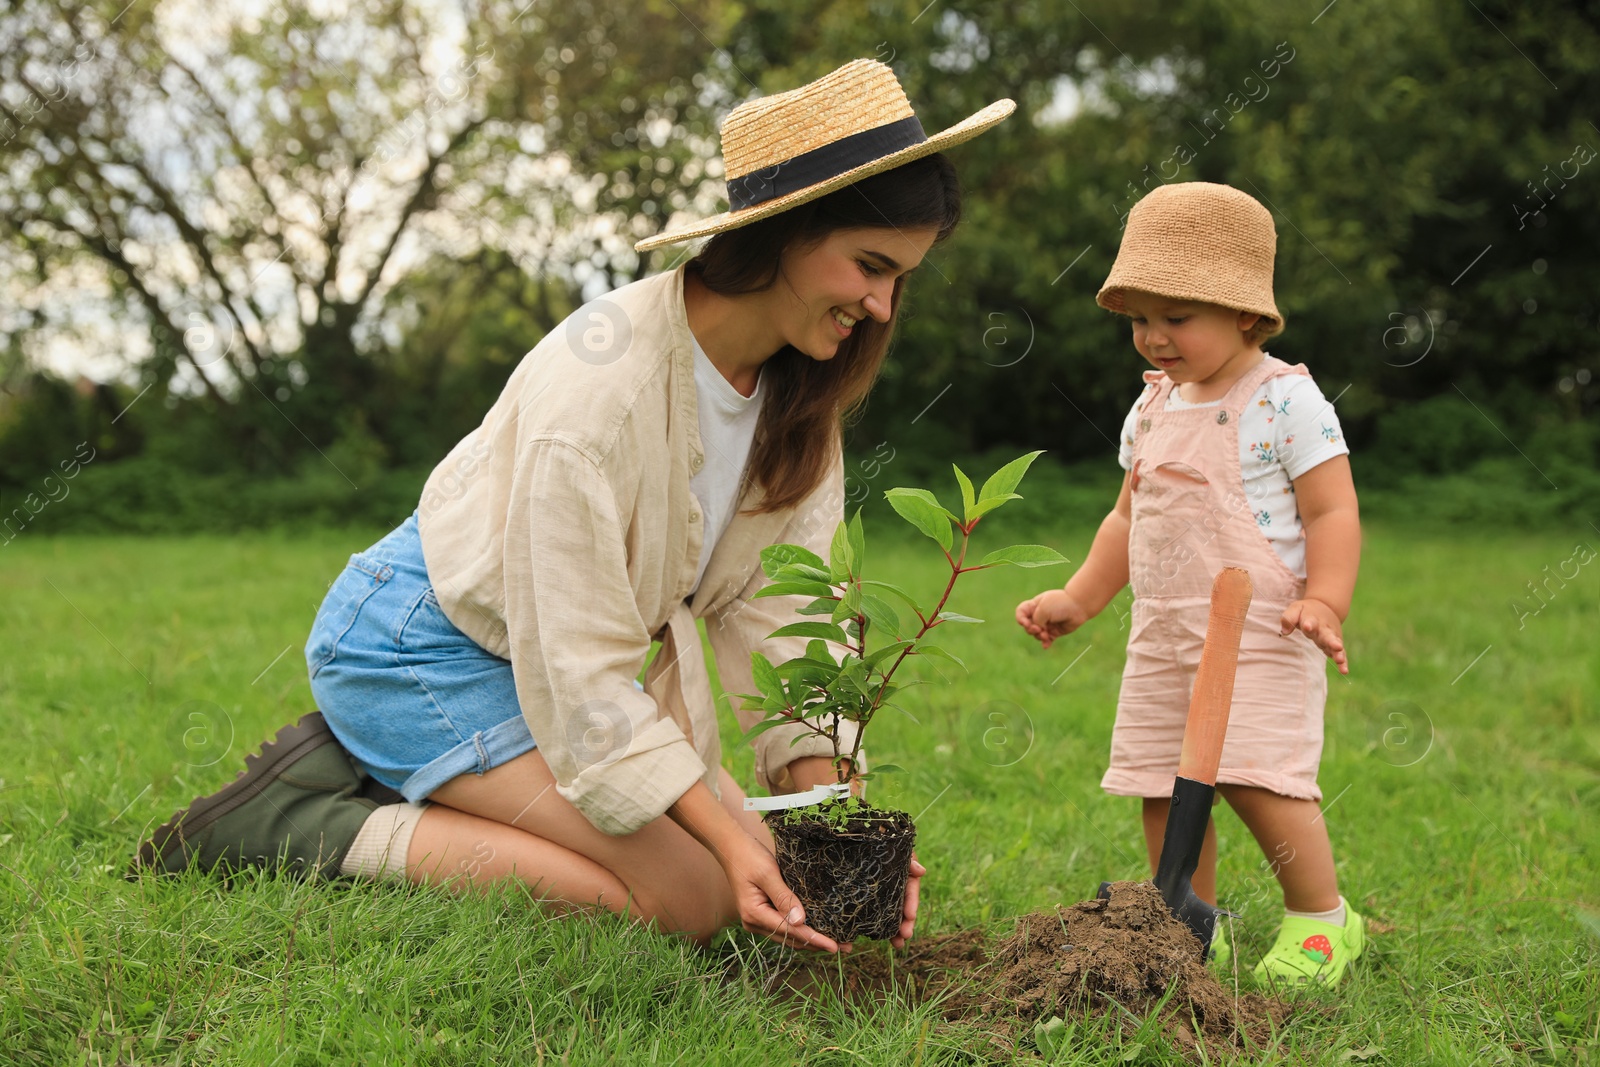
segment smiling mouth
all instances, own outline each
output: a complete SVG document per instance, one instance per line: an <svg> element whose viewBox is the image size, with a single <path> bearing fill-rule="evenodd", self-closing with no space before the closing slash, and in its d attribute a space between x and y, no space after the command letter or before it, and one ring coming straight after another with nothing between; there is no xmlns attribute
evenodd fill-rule
<svg viewBox="0 0 1600 1067"><path fill-rule="evenodd" d="M831 314L832 319L842 336L848 336L854 326L859 320L855 319L836 309Z"/></svg>

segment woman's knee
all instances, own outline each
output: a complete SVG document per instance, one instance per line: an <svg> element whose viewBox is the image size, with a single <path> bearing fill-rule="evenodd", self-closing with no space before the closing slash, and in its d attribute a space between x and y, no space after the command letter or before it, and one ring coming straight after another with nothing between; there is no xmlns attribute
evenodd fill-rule
<svg viewBox="0 0 1600 1067"><path fill-rule="evenodd" d="M720 931L737 922L739 913L733 903L730 887L718 868L714 874L697 870L668 868L654 873L651 877L637 880L628 887L630 900L640 921L654 925L662 932L686 936L702 945L709 943Z"/></svg>

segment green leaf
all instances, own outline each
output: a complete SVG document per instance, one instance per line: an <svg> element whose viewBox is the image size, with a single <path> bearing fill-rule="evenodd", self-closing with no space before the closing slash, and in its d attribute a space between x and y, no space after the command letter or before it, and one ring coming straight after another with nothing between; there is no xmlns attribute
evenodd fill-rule
<svg viewBox="0 0 1600 1067"><path fill-rule="evenodd" d="M760 554L761 565L764 573L770 578L775 578L779 568L795 564L801 564L814 568L822 573L826 573L827 563L813 552L801 546L792 544L776 544L763 549Z"/></svg>
<svg viewBox="0 0 1600 1067"><path fill-rule="evenodd" d="M794 636L818 638L843 644L847 643L841 627L830 623L814 622L797 622L783 626L768 636L772 638Z"/></svg>
<svg viewBox="0 0 1600 1067"><path fill-rule="evenodd" d="M747 744L763 733L778 726L786 725L788 720L781 718L768 718L759 722L743 735L742 741Z"/></svg>
<svg viewBox="0 0 1600 1067"><path fill-rule="evenodd" d="M864 533L861 520L861 508L858 507L848 524L848 531L847 538L850 546L852 566L851 571L852 575L859 576L864 569L865 559L865 544Z"/></svg>
<svg viewBox="0 0 1600 1067"><path fill-rule="evenodd" d="M975 517L974 512L975 498L972 483L959 466L952 464L955 474L959 483L962 497L964 522L969 522Z"/></svg>
<svg viewBox="0 0 1600 1067"><path fill-rule="evenodd" d="M836 529L831 544L829 570L830 580L835 583L842 582L852 577L855 570L851 554L848 527L847 522L841 521Z"/></svg>
<svg viewBox="0 0 1600 1067"><path fill-rule="evenodd" d="M756 592L750 599L790 595L805 595L815 597L828 597L834 593L833 586L820 582L798 582L774 581Z"/></svg>
<svg viewBox="0 0 1600 1067"><path fill-rule="evenodd" d="M815 639L808 643L806 651L806 658L815 661L827 663L833 666L838 666L833 659L832 651L825 642L819 639Z"/></svg>
<svg viewBox="0 0 1600 1067"><path fill-rule="evenodd" d="M897 597L910 607L913 612L920 616L921 612L914 600L906 591L894 585L885 582L872 580L862 580L859 584L863 589L868 588L880 589Z"/></svg>
<svg viewBox="0 0 1600 1067"><path fill-rule="evenodd" d="M784 692L782 680L772 662L760 651L751 651L751 664L753 678L761 692L768 698L782 695Z"/></svg>
<svg viewBox="0 0 1600 1067"><path fill-rule="evenodd" d="M945 611L938 614L937 619L941 621L963 623L982 623L984 620L952 612Z"/></svg>
<svg viewBox="0 0 1600 1067"><path fill-rule="evenodd" d="M901 622L898 615L890 604L881 598L870 594L862 594L861 599L861 609L871 625L895 638L899 638L901 631Z"/></svg>
<svg viewBox="0 0 1600 1067"><path fill-rule="evenodd" d="M967 667L963 661L945 649L934 644L918 644L912 654L917 655L927 655L948 661L965 671Z"/></svg>
<svg viewBox="0 0 1600 1067"><path fill-rule="evenodd" d="M851 584L846 590L835 607L832 616L832 621L836 624L841 622L848 618L852 618L860 611L861 592L859 586Z"/></svg>
<svg viewBox="0 0 1600 1067"><path fill-rule="evenodd" d="M972 518L977 519L1000 507L1009 500L1022 498L1017 494L1013 493L1002 496L982 500L974 506Z"/></svg>
<svg viewBox="0 0 1600 1067"><path fill-rule="evenodd" d="M979 566L1010 564L1025 567L1039 567L1069 562L1069 560L1053 549L1038 545L1017 545L990 552L980 562Z"/></svg>
<svg viewBox="0 0 1600 1067"><path fill-rule="evenodd" d="M806 710L804 717L810 719L818 719L836 712L843 718L853 720L850 713L855 706L847 702L835 699L821 701Z"/></svg>
<svg viewBox="0 0 1600 1067"><path fill-rule="evenodd" d="M839 601L837 597L822 597L814 600L804 607L796 609L796 613L802 615L831 615L837 606Z"/></svg>
<svg viewBox="0 0 1600 1067"><path fill-rule="evenodd" d="M886 491L885 497L892 493L907 494L924 501L941 512L952 522L961 522L960 517L944 507L937 497L931 491L918 488L906 488L902 487Z"/></svg>
<svg viewBox="0 0 1600 1067"><path fill-rule="evenodd" d="M1038 450L1020 457L1005 465L985 482L979 494L980 501L985 501L995 498L1008 498L1014 491L1031 464L1044 450Z"/></svg>
<svg viewBox="0 0 1600 1067"><path fill-rule="evenodd" d="M885 774L904 773L903 768L892 764L885 764L881 765L875 765L872 773L880 775Z"/></svg>
<svg viewBox="0 0 1600 1067"><path fill-rule="evenodd" d="M860 659L851 658L845 669L840 672L838 680L841 684L848 684L865 696L871 696L871 692L866 664Z"/></svg>
<svg viewBox="0 0 1600 1067"><path fill-rule="evenodd" d="M796 581L816 582L832 587L831 577L826 567L819 568L803 563L795 563L783 566L770 576L775 581L785 582Z"/></svg>
<svg viewBox="0 0 1600 1067"><path fill-rule="evenodd" d="M823 684L830 684L840 671L840 664L806 657L797 657L776 667L779 673L814 685Z"/></svg>
<svg viewBox="0 0 1600 1067"><path fill-rule="evenodd" d="M870 668L876 668L883 661L897 655L902 651L913 646L913 642L907 641L898 641L872 651L862 661Z"/></svg>
<svg viewBox="0 0 1600 1067"><path fill-rule="evenodd" d="M927 490L897 488L886 491L885 496L895 511L923 533L936 541L948 553L953 543L950 522L952 517Z"/></svg>

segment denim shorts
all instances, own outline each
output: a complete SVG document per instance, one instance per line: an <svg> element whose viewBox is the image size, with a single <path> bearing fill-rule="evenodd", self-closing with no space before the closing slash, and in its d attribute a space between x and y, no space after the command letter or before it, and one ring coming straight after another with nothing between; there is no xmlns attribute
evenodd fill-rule
<svg viewBox="0 0 1600 1067"><path fill-rule="evenodd" d="M445 617L428 577L420 541L417 514L365 551L354 554L329 590L317 614L305 650L313 697L335 735L365 772L416 803L456 776L470 772L481 774L537 747L518 703L511 663L482 648Z"/></svg>

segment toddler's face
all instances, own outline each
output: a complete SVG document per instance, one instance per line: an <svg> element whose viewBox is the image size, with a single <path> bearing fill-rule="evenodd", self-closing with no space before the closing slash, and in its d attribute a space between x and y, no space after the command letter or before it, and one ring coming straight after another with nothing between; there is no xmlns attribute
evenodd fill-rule
<svg viewBox="0 0 1600 1067"><path fill-rule="evenodd" d="M1124 292L1124 305L1133 323L1133 340L1140 355L1178 383L1204 383L1230 378L1229 372L1254 361L1258 348L1244 337L1260 316L1201 302L1177 300L1137 291Z"/></svg>

